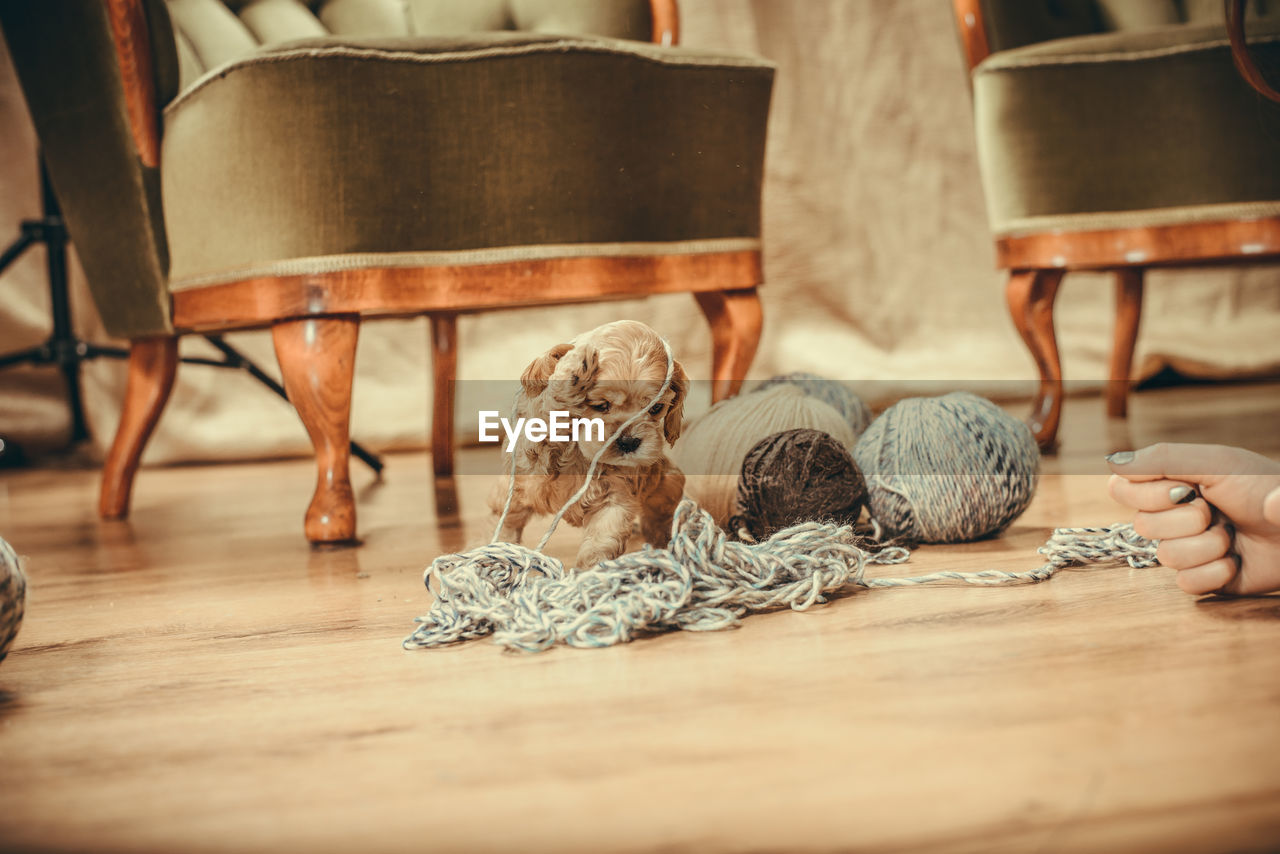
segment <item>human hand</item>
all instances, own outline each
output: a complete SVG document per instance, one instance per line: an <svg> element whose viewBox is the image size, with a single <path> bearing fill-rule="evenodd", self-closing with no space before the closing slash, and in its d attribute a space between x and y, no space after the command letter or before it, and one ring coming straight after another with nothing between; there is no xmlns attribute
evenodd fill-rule
<svg viewBox="0 0 1280 854"><path fill-rule="evenodd" d="M1160 541L1156 554L1161 564L1177 570L1177 583L1182 590L1196 595L1214 592L1242 595L1280 590L1280 463L1242 448L1218 445L1158 444L1133 452L1118 452L1106 458L1113 473L1108 489L1114 500L1138 511L1133 524L1138 535ZM1199 496L1189 500L1198 487Z"/></svg>

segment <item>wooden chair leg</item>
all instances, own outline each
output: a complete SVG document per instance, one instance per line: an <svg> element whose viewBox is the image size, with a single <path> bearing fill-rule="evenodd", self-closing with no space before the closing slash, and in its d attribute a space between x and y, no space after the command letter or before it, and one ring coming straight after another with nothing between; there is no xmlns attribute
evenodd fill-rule
<svg viewBox="0 0 1280 854"><path fill-rule="evenodd" d="M696 292L695 297L710 326L713 338L712 401L717 402L736 394L740 389L756 352L763 324L762 305L755 287L735 290Z"/></svg>
<svg viewBox="0 0 1280 854"><path fill-rule="evenodd" d="M455 383L457 366L457 341L456 328L457 316L452 314L432 314L430 318L432 341L433 387L432 428L431 450L434 474L439 477L452 476L454 469L454 423Z"/></svg>
<svg viewBox="0 0 1280 854"><path fill-rule="evenodd" d="M1060 359L1056 341L1053 316L1054 301L1064 273L1060 270L1023 270L1011 272L1005 295L1015 325L1031 353L1040 373L1040 386L1027 423L1041 448L1047 450L1055 446L1062 405L1063 385Z"/></svg>
<svg viewBox="0 0 1280 854"><path fill-rule="evenodd" d="M1109 417L1127 418L1127 405L1133 356L1140 324L1144 283L1144 270L1140 268L1124 268L1116 271L1116 317L1107 391L1107 413Z"/></svg>
<svg viewBox="0 0 1280 854"><path fill-rule="evenodd" d="M103 519L122 519L128 515L134 478L144 449L162 413L174 383L178 361L177 338L172 335L136 339L131 343L126 393L117 430L104 464L100 491L99 514Z"/></svg>
<svg viewBox="0 0 1280 854"><path fill-rule="evenodd" d="M309 435L316 452L318 475L317 487L305 516L305 534L313 544L354 542L356 538L356 510L349 474L349 421L359 318L352 316L326 316L284 321L273 326L273 340L286 391Z"/></svg>

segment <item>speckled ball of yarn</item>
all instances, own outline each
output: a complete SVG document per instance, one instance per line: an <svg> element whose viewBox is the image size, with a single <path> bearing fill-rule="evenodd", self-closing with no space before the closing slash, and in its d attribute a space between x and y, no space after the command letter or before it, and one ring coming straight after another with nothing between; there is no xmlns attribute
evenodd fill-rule
<svg viewBox="0 0 1280 854"><path fill-rule="evenodd" d="M738 484L737 502L740 512L730 520L729 530L735 533L744 528L757 540L763 540L782 529L804 521L820 521L851 525L857 522L866 501L866 484L848 449L829 434L814 429L794 429L773 434L757 443L746 456Z"/></svg>
<svg viewBox="0 0 1280 854"><path fill-rule="evenodd" d="M0 538L0 662L6 657L10 645L20 628L24 613L26 582L18 556L8 543Z"/></svg>
<svg viewBox="0 0 1280 854"><path fill-rule="evenodd" d="M859 439L853 455L868 484L870 513L887 534L922 543L948 543L965 542L1000 533L1027 508L1033 498L1038 476L1040 454L1034 438L1025 424L985 399L964 391L938 397L904 399L886 410Z"/></svg>
<svg viewBox="0 0 1280 854"><path fill-rule="evenodd" d="M755 390L764 390L777 385L789 385L799 388L806 394L828 404L842 415L856 436L860 436L871 423L873 416L868 405L843 383L806 372L795 372L777 376L764 381Z"/></svg>
<svg viewBox="0 0 1280 854"><path fill-rule="evenodd" d="M851 453L856 439L848 424L834 408L790 385L780 385L765 390L730 398L715 405L708 412L686 425L681 437L672 448L672 459L686 475L685 492L711 514L717 525L727 526L731 516L741 515L737 505L738 485L746 456L764 439L786 430L809 429L826 433Z"/></svg>

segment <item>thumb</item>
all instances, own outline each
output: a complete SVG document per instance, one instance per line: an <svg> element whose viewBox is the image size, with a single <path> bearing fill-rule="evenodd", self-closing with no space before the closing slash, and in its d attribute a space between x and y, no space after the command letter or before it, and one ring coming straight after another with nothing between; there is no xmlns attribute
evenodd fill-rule
<svg viewBox="0 0 1280 854"><path fill-rule="evenodd" d="M1237 448L1218 445L1160 443L1135 451L1120 451L1105 457L1112 472L1130 481L1144 481L1168 479L1208 486L1216 484L1226 475L1245 470L1247 453Z"/></svg>
<svg viewBox="0 0 1280 854"><path fill-rule="evenodd" d="M1264 500L1263 509L1263 515L1266 521L1273 525L1280 526L1280 486L1270 492Z"/></svg>

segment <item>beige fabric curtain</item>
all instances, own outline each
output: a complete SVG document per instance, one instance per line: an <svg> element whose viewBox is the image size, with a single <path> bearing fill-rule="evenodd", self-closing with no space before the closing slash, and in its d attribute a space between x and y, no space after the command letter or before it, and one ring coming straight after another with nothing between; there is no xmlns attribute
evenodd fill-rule
<svg viewBox="0 0 1280 854"><path fill-rule="evenodd" d="M683 44L764 55L779 64L770 134L766 188L766 327L754 376L802 369L849 381L876 402L945 382L1000 396L1031 391L1036 373L1003 307L1003 277L995 271L977 168L965 74L948 4L942 0L683 0ZM1136 368L1144 376L1167 364L1208 377L1266 373L1280 369L1280 267L1157 272L1150 276ZM183 367L169 406L144 460L150 463L309 453L306 435L290 409L242 374L199 367ZM692 376L707 377L710 339L691 298L679 295L645 301L486 314L460 320L460 379L514 378L532 356L586 328L624 316L648 322L670 337ZM375 448L422 446L429 427L429 357L425 320L370 321L361 330L353 413L353 435ZM1110 345L1113 290L1106 276L1072 275L1059 295L1058 332L1068 379L1102 384ZM7 57L0 65L0 239L16 232L19 219L38 214L34 139ZM68 428L54 371L21 369L0 373L0 432L30 442L56 445ZM0 279L0 351L29 346L45 337L48 313L42 258L34 252ZM122 364L103 360L86 368L83 386L98 453L111 439L126 378ZM81 281L73 294L81 335L101 341L101 331ZM229 338L275 371L269 336L259 331ZM475 412L464 397L457 409L462 436L475 433ZM183 352L212 354L203 341L184 339Z"/></svg>

